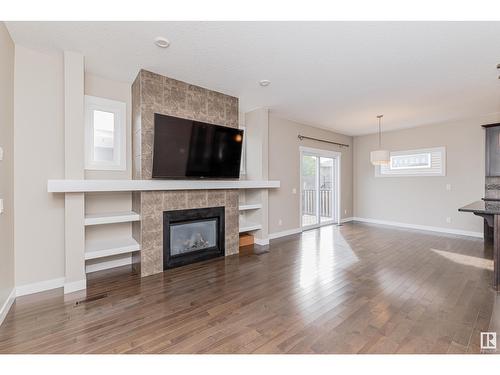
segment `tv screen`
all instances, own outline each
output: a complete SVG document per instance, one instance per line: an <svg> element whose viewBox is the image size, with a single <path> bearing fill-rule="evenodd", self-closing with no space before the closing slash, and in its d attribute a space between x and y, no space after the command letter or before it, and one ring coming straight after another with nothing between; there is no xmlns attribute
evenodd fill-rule
<svg viewBox="0 0 500 375"><path fill-rule="evenodd" d="M154 121L154 141L152 178L239 178L241 156L243 136L243 130L221 126L164 115L155 114Z"/></svg>

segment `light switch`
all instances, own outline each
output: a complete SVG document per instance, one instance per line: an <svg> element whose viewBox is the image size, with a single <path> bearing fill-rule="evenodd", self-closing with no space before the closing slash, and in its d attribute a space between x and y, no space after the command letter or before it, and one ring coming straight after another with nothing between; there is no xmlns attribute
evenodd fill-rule
<svg viewBox="0 0 500 375"><path fill-rule="evenodd" d="M292 191L293 194L297 194L297 189L295 188L293 188Z"/></svg>
<svg viewBox="0 0 500 375"><path fill-rule="evenodd" d="M4 160L3 159L3 153L4 155L3 149L4 148L0 147L0 161Z"/></svg>
<svg viewBox="0 0 500 375"><path fill-rule="evenodd" d="M4 210L4 206L3 199L0 199L0 214L2 214Z"/></svg>
<svg viewBox="0 0 500 375"><path fill-rule="evenodd" d="M451 184L446 184L446 189L447 191L451 191L452 189L452 188Z"/></svg>

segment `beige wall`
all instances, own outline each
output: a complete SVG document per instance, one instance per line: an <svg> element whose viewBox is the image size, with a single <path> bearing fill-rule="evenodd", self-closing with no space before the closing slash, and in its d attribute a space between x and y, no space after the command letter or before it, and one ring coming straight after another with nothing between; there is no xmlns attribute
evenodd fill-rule
<svg viewBox="0 0 500 375"><path fill-rule="evenodd" d="M47 179L64 179L64 108L63 97L64 85L63 58L62 54L39 53L16 44L15 57L14 111L15 120L14 139L14 188L15 220L14 224L16 265L16 287L37 282L64 277L64 196L47 193Z"/></svg>
<svg viewBox="0 0 500 375"><path fill-rule="evenodd" d="M479 200L484 194L484 131L480 125L499 121L499 116L489 116L429 125L410 129L383 133L383 146L393 151L442 146L446 146L446 177L394 177L374 178L374 168L369 161L369 152L377 148L377 134L354 137L354 216L358 217L410 224L430 226L465 231L482 232L482 219L470 214L457 212L458 208L473 201ZM451 191L446 190L446 184L451 184ZM451 223L447 223L446 217L451 218Z"/></svg>
<svg viewBox="0 0 500 375"><path fill-rule="evenodd" d="M3 22L0 22L0 137L0 146L4 151L4 156L2 161L0 161L0 197L4 202L4 211L0 216L0 310L14 288L14 219L13 194L14 190L13 181L13 132L14 124L13 107L14 85L14 45L6 28Z"/></svg>
<svg viewBox="0 0 500 375"><path fill-rule="evenodd" d="M43 53L17 45L15 57L15 157L15 199L16 215L15 219L16 285L20 286L65 277L64 232L64 196L60 194L47 194L47 179L64 179L64 76L63 55ZM108 80L94 75L85 74L85 94L122 101L127 104L127 126L129 131L131 126L130 113L131 101L130 84ZM98 194L87 196L86 205L87 212L111 212L131 209L131 198L129 193L119 193L110 195ZM119 178L131 178L131 167L130 136L127 140L127 171L86 171L85 177L110 179ZM86 234L92 239L104 235L108 237L131 236L130 223L121 225L109 225L107 234L90 231Z"/></svg>
<svg viewBox="0 0 500 375"><path fill-rule="evenodd" d="M300 228L300 165L299 146L303 146L332 151L338 151L342 152L341 161L341 218L352 217L352 194L353 188L352 181L352 137L313 127L276 117L271 114L269 121L269 179L281 181L281 189L271 189L269 193L269 230L271 234ZM349 144L351 147L341 149L337 146L310 140L299 141L296 136L300 134L313 137L331 140L342 143ZM292 193L295 188L297 193ZM278 225L281 219L282 224Z"/></svg>

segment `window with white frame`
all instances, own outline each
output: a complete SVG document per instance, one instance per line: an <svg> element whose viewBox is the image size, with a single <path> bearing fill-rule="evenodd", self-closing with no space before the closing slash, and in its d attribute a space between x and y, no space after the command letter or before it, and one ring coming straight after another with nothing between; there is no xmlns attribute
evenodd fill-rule
<svg viewBox="0 0 500 375"><path fill-rule="evenodd" d="M91 96L85 96L85 168L91 170L126 170L126 104L122 102Z"/></svg>
<svg viewBox="0 0 500 375"><path fill-rule="evenodd" d="M445 147L437 147L431 148L390 152L390 161L388 165L383 165L375 167L375 177L381 177L429 176L445 176L446 174L445 166L446 162L446 152Z"/></svg>

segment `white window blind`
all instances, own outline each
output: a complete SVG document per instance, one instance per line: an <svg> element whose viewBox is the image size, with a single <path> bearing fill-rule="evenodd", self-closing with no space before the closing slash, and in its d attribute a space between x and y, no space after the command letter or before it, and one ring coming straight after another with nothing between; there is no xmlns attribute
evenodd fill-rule
<svg viewBox="0 0 500 375"><path fill-rule="evenodd" d="M429 176L445 176L446 174L445 168L446 156L445 147L437 147L431 148L412 150L390 152L390 164L378 166L375 169L375 177L382 177Z"/></svg>

